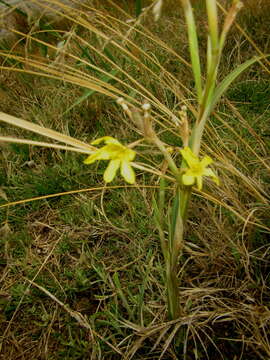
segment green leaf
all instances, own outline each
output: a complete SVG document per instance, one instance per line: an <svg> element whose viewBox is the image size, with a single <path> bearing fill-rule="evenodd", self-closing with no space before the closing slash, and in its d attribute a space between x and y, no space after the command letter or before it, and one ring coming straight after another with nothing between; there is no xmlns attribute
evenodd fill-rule
<svg viewBox="0 0 270 360"><path fill-rule="evenodd" d="M117 294L120 298L129 315L129 318L132 319L133 319L133 312L123 291L122 288L119 277L117 272L116 271L113 275L113 281L117 291Z"/></svg>
<svg viewBox="0 0 270 360"><path fill-rule="evenodd" d="M192 8L189 0L182 0L182 3L185 15L188 31L189 47L192 67L195 84L196 90L197 92L198 102L201 103L202 97L201 69L200 60L200 56L198 43L198 39L195 21Z"/></svg>
<svg viewBox="0 0 270 360"><path fill-rule="evenodd" d="M266 57L270 56L270 55L265 55L263 56L255 57L251 59L247 60L247 61L240 65L228 75L224 78L222 82L218 85L213 95L212 101L211 104L211 112L221 97L226 91L234 80L245 71L245 70L256 62L261 60Z"/></svg>
<svg viewBox="0 0 270 360"><path fill-rule="evenodd" d="M172 249L173 245L174 238L177 221L179 210L180 203L179 198L179 191L178 189L173 200L173 203L171 211L171 215L170 240L171 245L170 249Z"/></svg>
<svg viewBox="0 0 270 360"><path fill-rule="evenodd" d="M159 210L162 217L164 213L165 199L165 189L167 184L166 179L162 178L160 180L159 197Z"/></svg>
<svg viewBox="0 0 270 360"><path fill-rule="evenodd" d="M155 197L153 197L152 204L154 212L154 219L159 225L160 219L160 211L156 201Z"/></svg>
<svg viewBox="0 0 270 360"><path fill-rule="evenodd" d="M137 17L141 14L142 10L142 1L140 0L136 0L136 17Z"/></svg>
<svg viewBox="0 0 270 360"><path fill-rule="evenodd" d="M84 94L75 101L63 114L64 115L66 114L72 109L76 106L78 105L89 97L93 95L96 91L87 89L88 90L85 90ZM100 78L99 80L105 83L109 83L112 79L112 76L114 76L120 71L116 70L112 70L109 74L111 75L105 75L101 77Z"/></svg>
<svg viewBox="0 0 270 360"><path fill-rule="evenodd" d="M153 218L158 231L163 255L166 263L167 261L169 256L167 242L165 238L165 234L163 228L164 224L163 213L162 216L156 200L153 195L153 203L152 201L153 209Z"/></svg>

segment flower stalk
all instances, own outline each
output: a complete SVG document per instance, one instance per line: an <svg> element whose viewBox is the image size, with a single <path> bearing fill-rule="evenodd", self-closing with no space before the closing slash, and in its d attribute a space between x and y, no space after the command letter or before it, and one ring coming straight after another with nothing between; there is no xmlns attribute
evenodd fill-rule
<svg viewBox="0 0 270 360"><path fill-rule="evenodd" d="M178 262L183 248L184 240L184 229L193 185L197 185L198 190L202 190L203 176L210 176L218 186L219 181L216 175L208 166L213 162L209 156L205 156L200 162L198 155L200 151L202 138L205 126L213 108L214 103L218 70L220 59L226 36L230 28L241 5L240 1L235 1L228 13L220 36L219 37L217 6L216 0L206 0L206 5L208 20L208 27L207 64L205 85L203 86L203 82L201 72L198 39L193 12L190 0L180 0L183 8L187 25L191 61L197 95L198 107L198 115L190 136L184 131L182 126L182 140L185 148L180 151L183 159L180 168L181 180L177 177L177 189L174 200L174 205L172 210L171 217L169 256L165 256L166 268L167 294L168 302L168 313L170 319L175 319L181 314L179 296L179 288L177 278ZM183 119L183 111L179 116Z"/></svg>

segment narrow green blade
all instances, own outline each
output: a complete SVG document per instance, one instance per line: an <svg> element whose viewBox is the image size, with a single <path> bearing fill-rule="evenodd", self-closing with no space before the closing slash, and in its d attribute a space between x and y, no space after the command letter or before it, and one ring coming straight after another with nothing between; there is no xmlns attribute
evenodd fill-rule
<svg viewBox="0 0 270 360"><path fill-rule="evenodd" d="M179 196L178 189L173 200L173 202L171 211L171 215L170 240L171 245L170 249L172 249L173 245L173 241L175 233L176 223L177 225L177 219L179 211L180 202L179 201Z"/></svg>
<svg viewBox="0 0 270 360"><path fill-rule="evenodd" d="M96 92L95 90L87 90L89 89L85 90L84 94L75 101L63 114L64 115L68 113L68 112L76 106L78 105ZM118 70L112 70L110 73L110 75L104 75L99 79L105 83L111 82L110 81L112 80L112 76L115 76L118 72Z"/></svg>
<svg viewBox="0 0 270 360"><path fill-rule="evenodd" d="M141 14L142 10L142 1L140 0L136 0L136 17L137 17Z"/></svg>
<svg viewBox="0 0 270 360"><path fill-rule="evenodd" d="M255 57L253 58L248 60L242 64L240 65L229 74L223 80L217 87L213 95L213 97L211 105L211 110L209 111L212 111L221 97L226 91L234 80L245 71L245 70L256 62L261 60L264 58L269 56L270 55L266 55L264 56Z"/></svg>

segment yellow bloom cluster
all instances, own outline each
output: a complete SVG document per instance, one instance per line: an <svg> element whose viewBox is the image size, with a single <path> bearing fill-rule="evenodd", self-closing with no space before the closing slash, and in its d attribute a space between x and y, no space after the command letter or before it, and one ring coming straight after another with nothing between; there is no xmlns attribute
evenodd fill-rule
<svg viewBox="0 0 270 360"><path fill-rule="evenodd" d="M120 143L117 139L109 136L105 136L95 140L90 144L94 145L98 145L105 142L105 145L98 149L86 159L84 161L85 164L90 164L100 160L108 160L110 161L104 173L103 178L106 183L110 183L115 177L119 168L122 176L128 184L135 184L135 173L130 163L135 159L136 152ZM216 184L219 184L219 180L215 173L208 167L213 161L209 156L206 156L201 160L195 155L189 147L184 147L186 148L179 150L188 167L183 171L182 180L183 185L190 186L194 185L196 183L198 189L201 190L203 182L203 176L210 176Z"/></svg>

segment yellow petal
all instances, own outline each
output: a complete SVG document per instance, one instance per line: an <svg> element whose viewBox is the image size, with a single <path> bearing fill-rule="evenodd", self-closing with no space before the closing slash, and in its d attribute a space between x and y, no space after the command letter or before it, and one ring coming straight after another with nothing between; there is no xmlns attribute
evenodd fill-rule
<svg viewBox="0 0 270 360"><path fill-rule="evenodd" d="M86 164L91 164L96 161L96 153L92 154L85 159L84 162Z"/></svg>
<svg viewBox="0 0 270 360"><path fill-rule="evenodd" d="M219 185L220 181L219 183L219 179L217 175L210 169L206 169L205 168L204 173L203 175L211 177L216 184Z"/></svg>
<svg viewBox="0 0 270 360"><path fill-rule="evenodd" d="M121 164L121 174L126 181L127 182L131 184L134 184L135 182L135 175L134 171L128 161L122 161Z"/></svg>
<svg viewBox="0 0 270 360"><path fill-rule="evenodd" d="M109 160L111 157L109 152L104 147L98 150L94 153L87 157L84 161L85 164L91 164L98 160Z"/></svg>
<svg viewBox="0 0 270 360"><path fill-rule="evenodd" d="M128 148L125 148L125 151L123 153L123 160L125 161L129 161L127 162L133 161L136 155L136 152Z"/></svg>
<svg viewBox="0 0 270 360"><path fill-rule="evenodd" d="M206 167L212 163L213 163L213 161L210 157L206 155L201 161L201 163L202 167Z"/></svg>
<svg viewBox="0 0 270 360"><path fill-rule="evenodd" d="M185 147L185 148L180 150L180 152L182 155L184 159L190 168L199 164L200 163L199 159L192 151L189 147Z"/></svg>
<svg viewBox="0 0 270 360"><path fill-rule="evenodd" d="M107 144L114 144L122 146L120 142L116 139L112 137L108 136L107 136L103 138L107 138L103 141Z"/></svg>
<svg viewBox="0 0 270 360"><path fill-rule="evenodd" d="M200 190L202 189L202 182L203 184L202 180L202 176L198 176L196 177L197 189Z"/></svg>
<svg viewBox="0 0 270 360"><path fill-rule="evenodd" d="M108 183L112 181L113 180L120 165L120 160L111 160L109 164L104 173L103 177L105 182Z"/></svg>
<svg viewBox="0 0 270 360"><path fill-rule="evenodd" d="M218 177L216 176L211 178L213 179L213 181L219 186L220 185L220 181Z"/></svg>
<svg viewBox="0 0 270 360"><path fill-rule="evenodd" d="M99 138L95 140L92 142L90 143L93 145L97 145L103 142L105 142L105 144L117 144L121 145L119 141L116 139L112 137L108 136L104 136L104 137Z"/></svg>
<svg viewBox="0 0 270 360"><path fill-rule="evenodd" d="M183 184L187 186L189 186L193 185L195 181L195 177L187 174L183 174L182 179Z"/></svg>

